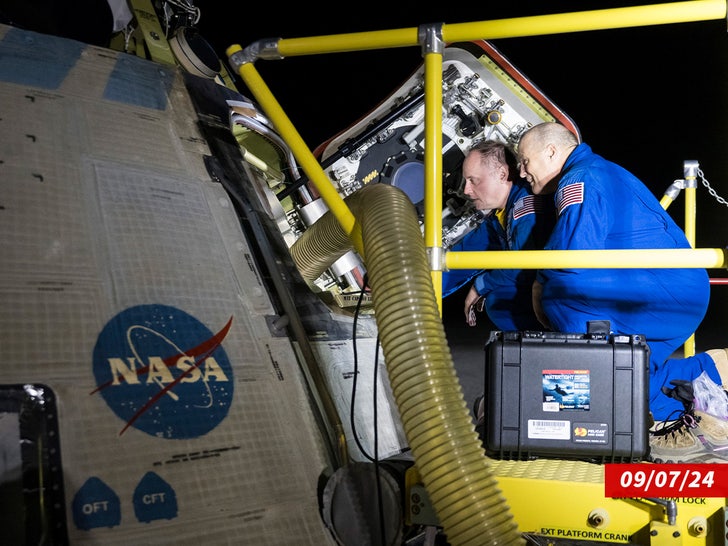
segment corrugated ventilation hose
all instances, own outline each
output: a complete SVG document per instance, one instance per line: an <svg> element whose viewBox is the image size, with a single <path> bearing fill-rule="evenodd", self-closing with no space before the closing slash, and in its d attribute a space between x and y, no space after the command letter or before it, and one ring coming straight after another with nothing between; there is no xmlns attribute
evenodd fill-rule
<svg viewBox="0 0 728 546"><path fill-rule="evenodd" d="M405 432L417 467L449 542L453 545L525 544L494 478L466 405L447 342L433 287L423 239L414 207L404 192L393 186L375 183L366 186L344 200L361 226L363 246L378 328L388 373ZM295 262L308 281L314 281L340 256L354 247L333 215L328 211L296 241L291 250Z"/></svg>

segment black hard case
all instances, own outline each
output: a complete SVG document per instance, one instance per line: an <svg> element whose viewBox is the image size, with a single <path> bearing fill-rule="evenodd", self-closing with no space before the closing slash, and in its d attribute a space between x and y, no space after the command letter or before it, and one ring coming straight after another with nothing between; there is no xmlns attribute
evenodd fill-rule
<svg viewBox="0 0 728 546"><path fill-rule="evenodd" d="M642 460L648 450L648 411L649 348L642 335L578 334L543 332L511 332L493 331L485 345L485 418L484 441L488 456L504 459L530 459L542 457L587 460L597 462L626 462Z"/></svg>

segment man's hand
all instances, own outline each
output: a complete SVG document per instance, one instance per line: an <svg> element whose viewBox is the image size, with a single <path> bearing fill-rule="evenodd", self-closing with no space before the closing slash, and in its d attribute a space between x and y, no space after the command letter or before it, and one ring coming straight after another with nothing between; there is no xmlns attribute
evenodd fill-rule
<svg viewBox="0 0 728 546"><path fill-rule="evenodd" d="M532 288L532 303L535 314L540 323L548 330L552 329L550 322L543 310L541 299L542 293L542 284L535 279Z"/></svg>
<svg viewBox="0 0 728 546"><path fill-rule="evenodd" d="M483 309L485 298L479 294L478 294L473 284L466 296L464 308L466 323L470 326L476 326L476 311L480 313Z"/></svg>

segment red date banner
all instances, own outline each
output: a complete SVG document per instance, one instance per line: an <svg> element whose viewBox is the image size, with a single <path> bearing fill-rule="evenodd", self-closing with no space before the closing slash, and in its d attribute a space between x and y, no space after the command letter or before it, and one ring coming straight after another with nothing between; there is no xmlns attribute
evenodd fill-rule
<svg viewBox="0 0 728 546"><path fill-rule="evenodd" d="M728 465L724 464L605 464L605 497L728 497Z"/></svg>

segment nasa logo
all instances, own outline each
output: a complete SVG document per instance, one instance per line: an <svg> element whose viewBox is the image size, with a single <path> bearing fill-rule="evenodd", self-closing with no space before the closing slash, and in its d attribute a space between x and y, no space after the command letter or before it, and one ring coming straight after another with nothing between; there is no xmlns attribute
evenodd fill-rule
<svg viewBox="0 0 728 546"><path fill-rule="evenodd" d="M163 305L141 305L124 310L108 322L98 337L93 354L93 370L97 387L91 394L100 394L109 406L126 424L120 432L120 436L131 426L156 437L172 439L185 439L198 437L212 430L226 417L233 399L234 384L231 364L221 344L229 331L233 318L215 335L194 317L176 308Z"/></svg>

